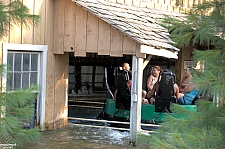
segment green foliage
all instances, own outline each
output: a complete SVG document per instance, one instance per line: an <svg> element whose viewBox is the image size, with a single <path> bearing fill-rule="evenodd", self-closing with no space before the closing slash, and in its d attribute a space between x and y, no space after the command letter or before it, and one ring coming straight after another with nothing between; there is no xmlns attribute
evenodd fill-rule
<svg viewBox="0 0 225 149"><path fill-rule="evenodd" d="M176 46L180 48L184 47L182 46L187 46L191 44L195 45L206 46L213 45L215 49L216 48L220 48L225 46L225 43L223 39L225 31L225 14L224 16L225 11L224 2L213 1L215 2L205 2L201 5L199 5L193 8L189 14L184 15L180 15L179 19L171 17L172 16L165 16L165 18L162 22L162 25L167 28L171 34L171 39L176 42ZM210 8L215 9L208 15L207 15Z"/></svg>
<svg viewBox="0 0 225 149"><path fill-rule="evenodd" d="M10 91L6 89L6 91L1 93L0 96L0 116L1 114L0 121L0 138L2 138L6 135L10 135L13 139L9 142L12 143L16 143L18 147L20 145L21 145L25 143L30 143L36 141L40 136L39 128L31 129L25 129L24 127L24 123L30 123L31 119L34 115L34 103L36 99L37 95L37 94L33 92L38 90L38 88L34 86L28 89L20 89L12 91Z"/></svg>
<svg viewBox="0 0 225 149"><path fill-rule="evenodd" d="M184 113L188 116L184 118L175 118L169 115L167 116L167 120L161 125L160 129L155 132L157 133L152 134L150 137L146 138L146 136L140 136L138 142L142 144L143 137L145 137L145 141L149 142L151 148L167 148L171 149L174 148L178 148L182 149L184 148L188 149L193 148L203 148L201 149L210 148L225 148L225 128L224 124L225 120L225 105L217 108L213 108L213 103L208 101L202 100L197 103L199 107L198 109L198 113L196 112L186 110L175 104L172 107L175 113L179 114L180 113Z"/></svg>
<svg viewBox="0 0 225 149"><path fill-rule="evenodd" d="M224 96L225 85L224 81L225 81L225 56L224 50L220 49L221 50L207 50L203 52L203 51L198 50L194 50L193 55L194 55L194 59L199 60L205 60L201 62L204 63L204 73L199 75L199 74L196 73L193 78L195 78L193 80L198 86L199 91L204 95L207 95L209 91L211 93L209 94ZM222 105L224 101L224 98L221 102Z"/></svg>
<svg viewBox="0 0 225 149"><path fill-rule="evenodd" d="M202 73L195 72L193 82L197 84L198 88L203 96L205 96L209 93L219 98L222 105L225 99L220 99L224 97L224 91L225 87L224 80L225 68L224 70L225 56L224 52L225 48L225 42L224 38L225 28L225 0L220 1L214 0L216 1L207 1L200 5L194 6L190 13L184 15L179 19L172 18L168 15L163 21L164 27L168 28L169 32L171 33L171 37L178 47L182 48L191 44L199 50L194 49L193 56L195 62L200 61L204 65L204 69Z"/></svg>
<svg viewBox="0 0 225 149"><path fill-rule="evenodd" d="M26 89L10 91L11 90L1 87L0 102L0 137L1 141L0 143L4 144L11 143L16 143L17 146L27 143L31 143L37 140L40 136L39 128L29 129L24 129L24 123L30 123L32 117L34 117L34 103L36 99L37 95L34 91L38 91L38 87L33 86ZM37 24L41 16L29 14L29 10L21 1L17 0L12 0L7 2L0 1L0 39L7 35L9 29L13 27L13 25L18 25L24 27L29 27L30 25ZM7 71L5 65L0 65L0 71L1 77L6 77ZM4 141L5 136L12 137Z"/></svg>
<svg viewBox="0 0 225 149"><path fill-rule="evenodd" d="M214 0L216 1L208 1L200 5L194 7L189 14L185 14L179 19L172 18L168 15L163 21L163 26L167 28L171 35L171 39L177 44L175 45L185 51L185 46L192 45L197 48L193 50L193 58L195 62L200 61L205 66L202 72L194 71L192 82L197 85L197 87L201 94L204 98L213 97L213 102L205 100L200 100L197 102L198 108L198 112L194 112L188 111L177 105L176 104L172 106L172 111L176 114L180 115L183 114L183 118L176 118L168 115L167 119L158 130L145 140L150 144L150 148L171 148L169 149L178 148L182 149L197 148L202 149L211 148L216 149L225 148L225 97L225 42L224 38L225 28L225 0L220 1ZM142 134L139 139L139 140L142 145L141 139L143 136Z"/></svg>
<svg viewBox="0 0 225 149"><path fill-rule="evenodd" d="M34 103L36 99L37 95L34 91L38 91L38 87L36 86L32 86L28 89L29 88L24 88L23 90L19 89L12 91L7 90L9 89L1 88L3 92L0 95L0 126L0 138L2 138L6 135L12 136L12 140L7 143L16 143L17 146L27 143L31 143L37 140L40 136L39 128L29 129L24 129L24 123L29 123L34 115ZM4 65L0 65L0 74L4 74L2 75L5 76L6 68ZM0 142L3 143L5 142Z"/></svg>
<svg viewBox="0 0 225 149"><path fill-rule="evenodd" d="M11 28L14 26L12 25L17 25L28 28L33 24L36 25L40 20L40 16L38 15L34 15L29 13L30 11L21 1L17 0L13 0L10 2L6 2L0 1L0 38L2 38L7 35L9 28Z"/></svg>

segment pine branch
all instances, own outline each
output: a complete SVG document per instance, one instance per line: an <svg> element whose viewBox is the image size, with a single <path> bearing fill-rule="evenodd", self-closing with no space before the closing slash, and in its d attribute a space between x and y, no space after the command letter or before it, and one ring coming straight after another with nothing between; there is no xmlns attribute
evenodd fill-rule
<svg viewBox="0 0 225 149"><path fill-rule="evenodd" d="M13 0L9 3L3 3L1 0L0 5L0 38L2 38L7 35L7 34L9 27L13 29L13 25L21 26L29 29L29 27L33 25L37 25L40 21L40 16L38 15L30 14L30 10L21 2L17 0Z"/></svg>
<svg viewBox="0 0 225 149"><path fill-rule="evenodd" d="M34 128L32 129L22 129L18 131L14 131L16 132L12 134L13 140L12 139L11 143L16 143L18 147L19 146L23 144L26 144L33 143L40 139L41 133L39 132L39 128Z"/></svg>
<svg viewBox="0 0 225 149"><path fill-rule="evenodd" d="M199 50L194 50L193 55L195 62L201 61L204 66L203 72L194 72L193 75L192 83L196 84L198 89L203 97L212 98L218 103L209 102L211 101L200 100L196 101L198 112L191 112L184 109L177 105L172 105L172 111L180 117L167 116L166 120L157 132L158 133L152 135L149 139L152 148L198 148L202 149L209 148L225 148L225 91L225 43L224 37L225 29L225 4L224 0L222 1L214 0L216 1L206 1L202 4L194 7L188 15L187 13L184 19L165 18L163 25L169 30L171 39L175 42L177 46L181 48L190 45L198 45ZM210 12L208 11L212 8L214 9Z"/></svg>

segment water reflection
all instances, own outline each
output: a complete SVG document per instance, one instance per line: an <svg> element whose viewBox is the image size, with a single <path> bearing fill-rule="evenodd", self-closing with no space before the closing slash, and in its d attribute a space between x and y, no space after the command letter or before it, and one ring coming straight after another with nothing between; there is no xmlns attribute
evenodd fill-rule
<svg viewBox="0 0 225 149"><path fill-rule="evenodd" d="M49 131L43 132L42 137L37 143L26 146L23 146L22 149L75 149L88 149L90 148L97 149L140 149L144 147L137 147L129 146L129 133L105 128L99 128L83 127L73 126L69 126L62 129L57 130L53 131Z"/></svg>

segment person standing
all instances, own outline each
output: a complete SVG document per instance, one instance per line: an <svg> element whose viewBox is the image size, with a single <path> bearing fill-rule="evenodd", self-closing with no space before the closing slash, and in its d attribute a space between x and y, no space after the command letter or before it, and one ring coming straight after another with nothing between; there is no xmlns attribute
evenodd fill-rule
<svg viewBox="0 0 225 149"><path fill-rule="evenodd" d="M129 90L131 90L132 80L131 81L132 77L132 72L130 71L130 67L129 63L125 62L122 64L122 70L126 72L127 72L127 76L125 76L129 78L126 78L127 82L127 87L128 85ZM114 99L116 99L116 96L118 92L117 88L114 93Z"/></svg>

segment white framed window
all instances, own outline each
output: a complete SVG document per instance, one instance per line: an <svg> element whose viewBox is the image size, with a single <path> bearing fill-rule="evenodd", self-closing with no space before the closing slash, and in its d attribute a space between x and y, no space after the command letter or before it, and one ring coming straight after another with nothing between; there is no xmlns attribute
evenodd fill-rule
<svg viewBox="0 0 225 149"><path fill-rule="evenodd" d="M26 88L30 88L30 86L38 84L41 84L39 83L40 61L40 53L38 52L24 52L12 51L8 51L7 58L8 71L7 86L11 90Z"/></svg>
<svg viewBox="0 0 225 149"><path fill-rule="evenodd" d="M41 88L39 92L38 91L36 114L37 114L36 118L37 122L38 123L42 126L44 124L45 116L45 109L46 87L46 76L47 58L47 54L48 46L46 45L42 45L20 44L16 44L4 43L2 44L3 56L3 64L6 64L9 69L8 71L9 73L9 78L3 77L2 80L2 88L6 87L6 86L10 88L10 90L14 90L19 88L21 89L27 87L29 88L32 84L39 85Z"/></svg>

